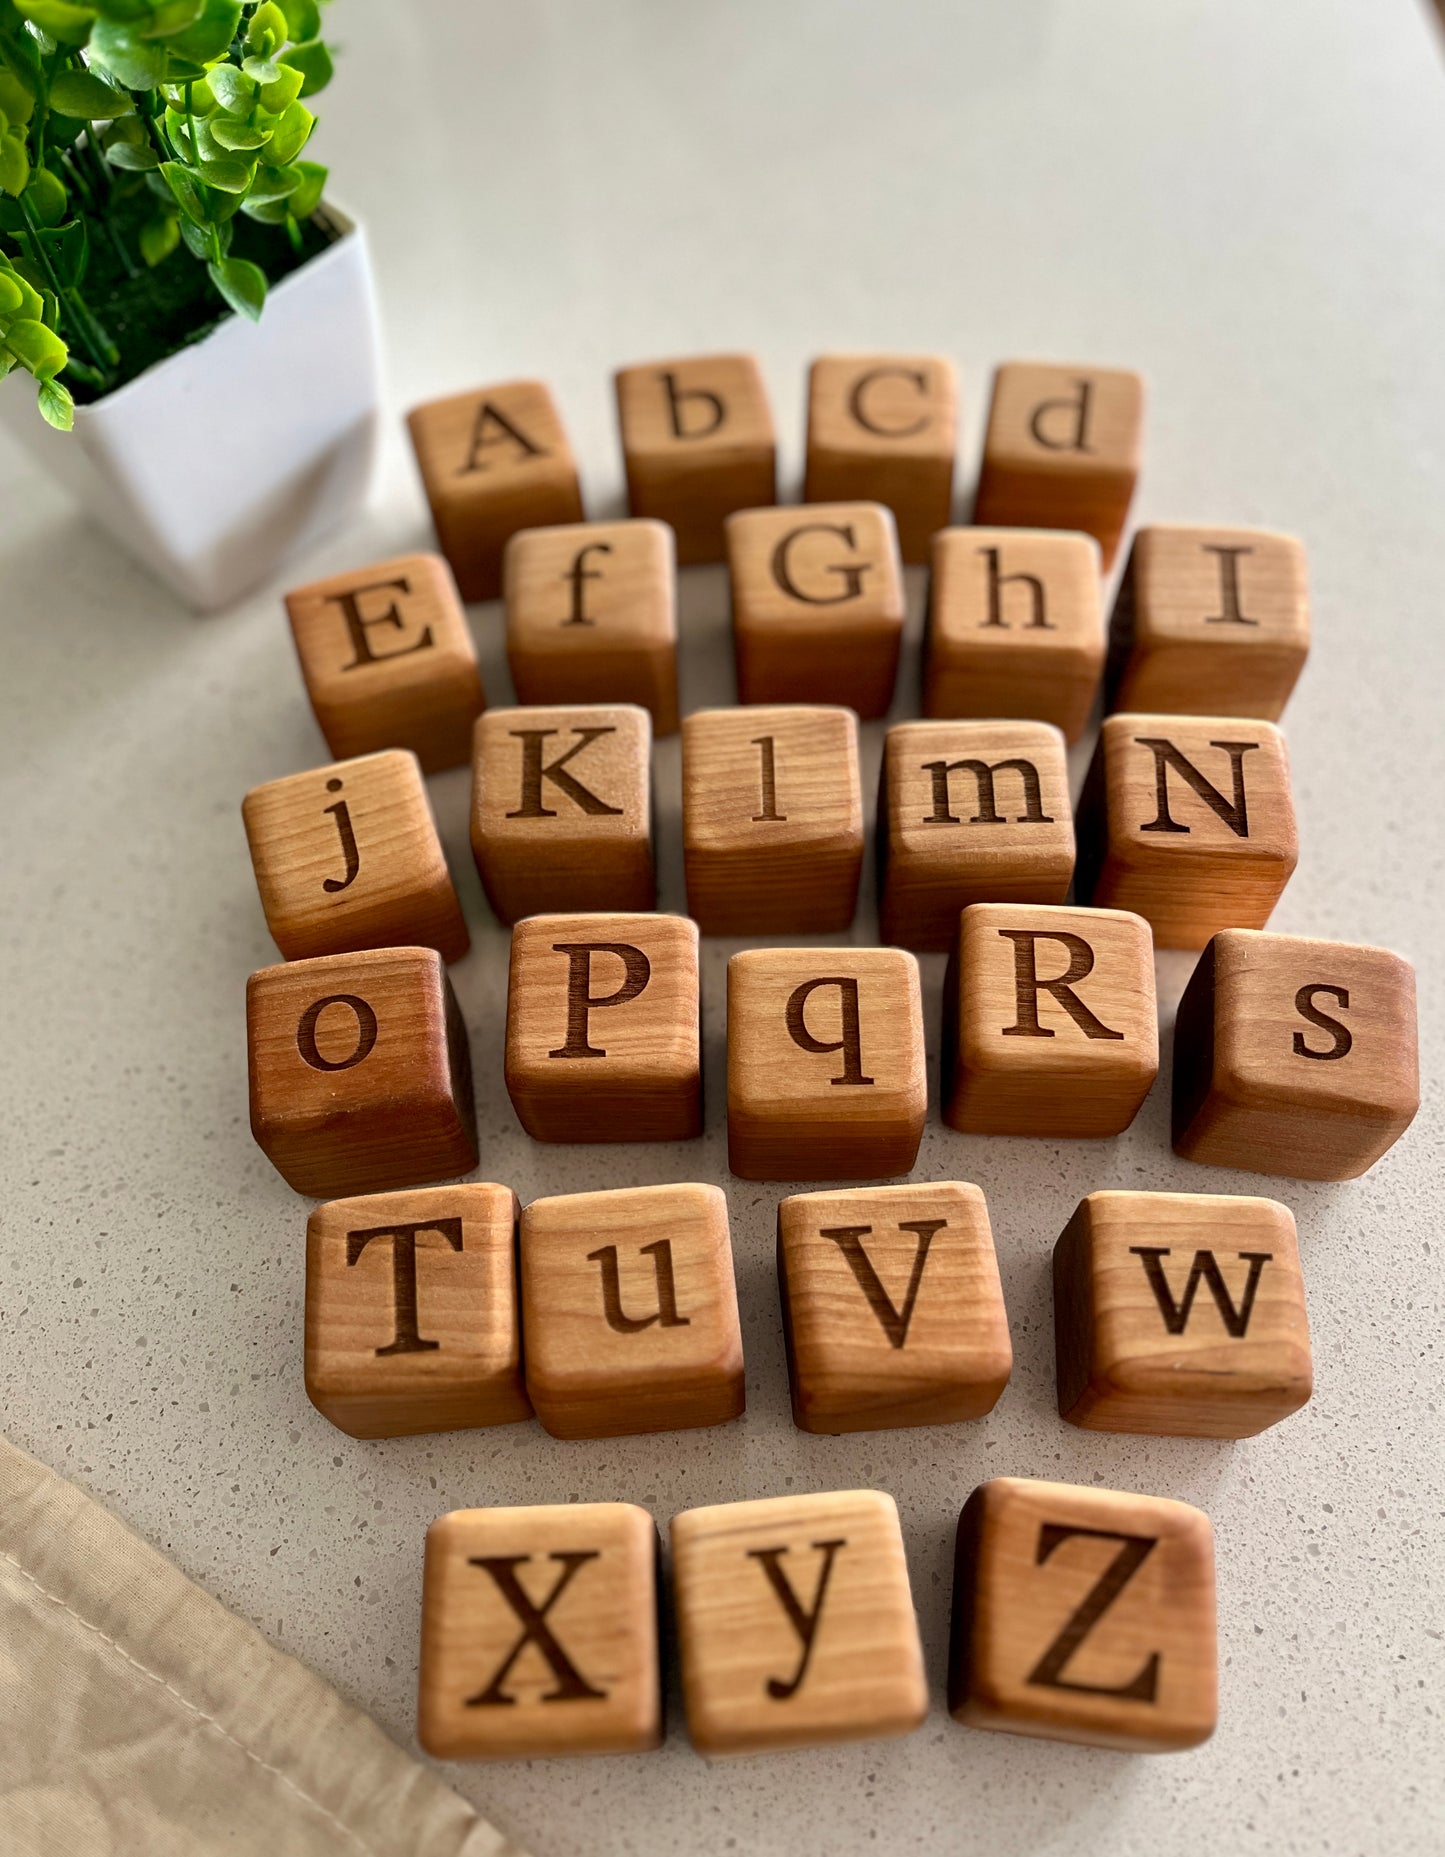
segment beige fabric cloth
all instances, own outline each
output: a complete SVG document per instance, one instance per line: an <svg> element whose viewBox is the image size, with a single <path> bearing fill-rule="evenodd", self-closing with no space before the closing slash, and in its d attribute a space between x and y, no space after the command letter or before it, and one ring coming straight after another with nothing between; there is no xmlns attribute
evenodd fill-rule
<svg viewBox="0 0 1445 1857"><path fill-rule="evenodd" d="M272 1647L74 1486L0 1438L0 1851L7 1857L182 1857L222 1852L231 1857L526 1857L523 1853L311 1671Z"/></svg>

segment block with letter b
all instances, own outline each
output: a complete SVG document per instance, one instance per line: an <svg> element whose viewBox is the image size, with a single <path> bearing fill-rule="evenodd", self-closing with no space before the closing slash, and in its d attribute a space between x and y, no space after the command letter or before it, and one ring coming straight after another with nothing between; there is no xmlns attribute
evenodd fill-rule
<svg viewBox="0 0 1445 1857"><path fill-rule="evenodd" d="M660 1141L691 1138L702 1133L699 956L698 927L688 919L671 915L592 913L530 916L513 929L508 991L505 1073L507 1087L522 1126L534 1139L551 1142Z"/></svg>
<svg viewBox="0 0 1445 1857"><path fill-rule="evenodd" d="M1149 922L1160 948L1200 948L1221 928L1264 928L1298 861L1297 831L1284 737L1271 723L1237 718L1118 714L1106 717L1078 811L1077 896L1100 907L1135 911Z"/></svg>
<svg viewBox="0 0 1445 1857"><path fill-rule="evenodd" d="M319 1198L390 1190L466 1174L478 1161L470 1056L466 1031L440 955L431 948L401 947L322 957L266 968L250 975L246 991L251 1132L272 1163L296 1191Z"/></svg>
<svg viewBox="0 0 1445 1857"><path fill-rule="evenodd" d="M1213 1534L1207 1515L1177 1500L1030 1479L998 1478L976 1489L961 1514L957 1539L949 1691L950 1713L969 1726L1141 1752L1191 1749L1212 1735L1217 1717L1217 1639Z"/></svg>
<svg viewBox="0 0 1445 1857"><path fill-rule="evenodd" d="M860 1490L729 1503L684 1511L671 1522L673 1577L685 1705L690 1738L700 1754L720 1756L905 1734L919 1727L927 1712L927 1687L898 1514L890 1495Z"/></svg>
<svg viewBox="0 0 1445 1857"><path fill-rule="evenodd" d="M1193 1161L1297 1178L1339 1181L1367 1172L1411 1125L1420 1101L1415 974L1408 960L1381 948L1240 929L1218 933L1206 948L1181 1000L1176 1024L1173 1089L1173 1139L1176 1152Z"/></svg>
<svg viewBox="0 0 1445 1857"><path fill-rule="evenodd" d="M914 1165L926 1118L927 1094L919 969L915 957L898 949L839 948L753 949L734 955L728 963L727 1035L729 1167L748 1180L863 1179L905 1174Z"/></svg>
<svg viewBox="0 0 1445 1857"><path fill-rule="evenodd" d="M474 646L448 565L436 555L417 554L368 565L289 591L285 602L306 690L332 756L342 760L390 748L411 749L427 773L463 764L468 759L473 722L485 704Z"/></svg>
<svg viewBox="0 0 1445 1857"><path fill-rule="evenodd" d="M463 1510L440 1516L427 1530L423 1582L418 1738L427 1753L441 1759L528 1759L546 1756L646 1752L659 1746L664 1734L658 1627L658 1537L651 1515L631 1503L581 1503Z"/></svg>
<svg viewBox="0 0 1445 1857"><path fill-rule="evenodd" d="M853 920L864 847L857 718L846 708L802 705L757 706L695 711L684 720L682 734L683 829L688 905L703 934L820 933L847 928Z"/></svg>
<svg viewBox="0 0 1445 1857"><path fill-rule="evenodd" d="M1053 1261L1058 1400L1061 1417L1087 1430L1180 1436L1239 1438L1254 1435L1298 1410L1311 1397L1312 1373L1308 1320L1293 1216L1287 1208L1269 1199L1170 1193L1104 1191L1086 1196L1058 1241Z"/></svg>
<svg viewBox="0 0 1445 1857"><path fill-rule="evenodd" d="M512 381L425 403L408 413L408 428L439 541L465 601L492 599L500 593L503 551L509 538L520 529L582 521L583 514L576 464L551 394L543 382Z"/></svg>
<svg viewBox="0 0 1445 1857"><path fill-rule="evenodd" d="M306 1391L313 1404L338 1428L358 1438L390 1437L516 1422L532 1414L523 1381L515 1255L516 1199L510 1188L490 1183L473 1183L331 1201L312 1212L307 1229L305 1356Z"/></svg>

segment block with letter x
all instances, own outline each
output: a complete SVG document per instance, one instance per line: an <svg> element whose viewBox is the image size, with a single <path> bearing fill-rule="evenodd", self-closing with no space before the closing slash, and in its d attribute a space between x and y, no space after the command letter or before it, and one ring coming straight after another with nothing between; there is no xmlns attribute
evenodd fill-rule
<svg viewBox="0 0 1445 1857"><path fill-rule="evenodd" d="M423 1583L418 1739L429 1754L446 1760L644 1752L661 1745L663 1724L658 1625L658 1535L650 1514L631 1503L582 1503L460 1510L439 1517L427 1531Z"/></svg>

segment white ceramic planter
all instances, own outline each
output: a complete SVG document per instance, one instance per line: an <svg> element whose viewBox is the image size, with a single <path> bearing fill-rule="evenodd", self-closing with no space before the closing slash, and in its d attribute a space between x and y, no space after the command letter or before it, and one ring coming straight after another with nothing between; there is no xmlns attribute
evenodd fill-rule
<svg viewBox="0 0 1445 1857"><path fill-rule="evenodd" d="M328 206L327 215L342 237L271 289L259 323L230 314L204 341L178 352L95 404L77 408L73 432L58 433L39 418L29 377L17 374L0 393L0 422L47 472L65 486L126 551L199 611L224 605L271 574L284 559L312 544L358 506L367 492L375 445L380 387L378 321L365 231Z"/></svg>

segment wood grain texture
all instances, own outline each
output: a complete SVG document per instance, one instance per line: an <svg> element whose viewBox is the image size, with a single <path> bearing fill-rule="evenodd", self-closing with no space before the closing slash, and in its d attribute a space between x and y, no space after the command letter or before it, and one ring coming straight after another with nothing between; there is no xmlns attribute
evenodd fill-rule
<svg viewBox="0 0 1445 1857"><path fill-rule="evenodd" d="M520 1257L528 1391L542 1424L552 1436L567 1439L598 1438L714 1426L741 1416L745 1403L744 1368L727 1206L720 1188L700 1184L671 1184L540 1198L523 1214Z"/></svg>
<svg viewBox="0 0 1445 1857"><path fill-rule="evenodd" d="M809 374L806 467L802 502L812 504L866 500L887 505L895 516L903 561L926 563L932 536L949 523L957 442L958 392L955 367L945 356L875 355L825 355L814 362Z"/></svg>
<svg viewBox="0 0 1445 1857"><path fill-rule="evenodd" d="M896 529L891 511L876 503L837 503L739 511L726 524L739 698L744 703L830 703L851 707L865 720L884 716L893 700L904 619L904 595Z"/></svg>
<svg viewBox="0 0 1445 1857"><path fill-rule="evenodd" d="M773 504L776 494L775 440L772 418L760 369L751 355L727 354L678 358L623 368L614 378L631 516L661 519L675 530L678 563L691 564L724 559L724 519L735 510Z"/></svg>
<svg viewBox="0 0 1445 1857"><path fill-rule="evenodd" d="M251 1128L255 1138L282 1176L298 1191L320 1199L409 1187L470 1172L478 1160L468 1036L440 956L433 949L401 947L323 957L266 968L250 975L247 988L247 1030Z"/></svg>
<svg viewBox="0 0 1445 1857"><path fill-rule="evenodd" d="M475 733L470 835L474 859L491 907L501 922L509 925L528 915L561 910L652 910L656 894L652 836L651 727L648 711L632 704L531 707L493 710L480 719Z"/></svg>
<svg viewBox="0 0 1445 1857"><path fill-rule="evenodd" d="M888 730L880 773L877 846L882 940L916 950L947 951L956 941L960 910L977 902L1063 903L1073 876L1075 844L1064 738L1046 722L966 721L907 721Z"/></svg>
<svg viewBox="0 0 1445 1857"><path fill-rule="evenodd" d="M536 1140L553 1142L680 1141L702 1133L699 950L698 927L687 918L657 914L578 913L531 916L513 929L508 992L505 1072L508 1091L524 1130Z"/></svg>
<svg viewBox="0 0 1445 1857"><path fill-rule="evenodd" d="M305 1382L309 1399L331 1422L354 1437L379 1438L512 1423L532 1415L523 1383L515 1253L516 1197L508 1186L480 1182L332 1201L313 1210L306 1229Z"/></svg>
<svg viewBox="0 0 1445 1857"><path fill-rule="evenodd" d="M1212 1735L1217 1716L1217 1666L1213 1532L1207 1515L1177 1500L1027 1479L999 1478L977 1488L961 1514L957 1542L948 1706L956 1719L971 1726L1139 1752L1182 1751Z"/></svg>
<svg viewBox="0 0 1445 1857"><path fill-rule="evenodd" d="M508 660L518 701L523 704L628 703L648 709L656 735L672 735L678 728L676 582L673 534L664 523L641 519L522 530L508 542L504 560L504 590Z"/></svg>
<svg viewBox="0 0 1445 1857"><path fill-rule="evenodd" d="M1303 1179L1342 1181L1366 1173L1412 1124L1420 1101L1415 973L1407 959L1381 948L1246 930L1227 930L1213 937L1181 999L1175 1034L1173 1115L1175 1151L1193 1161Z"/></svg>
<svg viewBox="0 0 1445 1857"><path fill-rule="evenodd" d="M839 947L750 950L734 955L728 963L727 1035L729 1167L741 1178L756 1180L864 1179L906 1174L914 1165L926 1118L927 1090L918 962L902 950Z"/></svg>
<svg viewBox="0 0 1445 1857"><path fill-rule="evenodd" d="M390 748L410 749L429 774L467 762L473 722L486 705L476 653L450 570L437 555L413 554L367 565L288 591L285 602L307 695L331 753L340 760Z"/></svg>
<svg viewBox="0 0 1445 1857"><path fill-rule="evenodd" d="M984 1416L997 1403L1012 1370L1012 1352L987 1207L979 1187L959 1182L920 1182L907 1185L792 1195L778 1207L778 1258L794 1422L802 1431L829 1434L961 1422Z"/></svg>
<svg viewBox="0 0 1445 1857"><path fill-rule="evenodd" d="M865 1490L764 1499L693 1509L675 1516L671 1525L672 1560L684 1697L690 1738L700 1754L719 1756L905 1734L920 1726L928 1709L927 1686L896 1505L886 1493Z"/></svg>
<svg viewBox="0 0 1445 1857"><path fill-rule="evenodd" d="M926 717L1027 718L1053 723L1073 743L1088 725L1105 660L1100 544L1090 535L1041 529L954 528L933 537L923 705Z"/></svg>
<svg viewBox="0 0 1445 1857"><path fill-rule="evenodd" d="M1012 362L1001 365L995 375L974 515L976 524L992 527L1033 527L1084 531L1100 541L1105 571L1112 566L1134 491L1141 459L1144 386L1138 373L1089 365Z"/></svg>
<svg viewBox="0 0 1445 1857"><path fill-rule="evenodd" d="M507 540L520 529L582 521L583 513L576 464L551 393L543 382L522 380L497 384L421 404L407 415L408 429L441 549L452 567L463 600L494 599L501 591L502 557Z"/></svg>
<svg viewBox="0 0 1445 1857"><path fill-rule="evenodd" d="M1293 1214L1275 1201L1260 1198L1105 1190L1085 1197L1054 1248L1053 1265L1058 1404L1063 1419L1087 1430L1193 1437L1250 1437L1297 1411L1311 1397L1312 1369L1308 1319Z"/></svg>
<svg viewBox="0 0 1445 1857"><path fill-rule="evenodd" d="M322 767L257 786L243 798L242 814L258 888L269 931L286 960L398 945L432 946L449 962L467 953L470 939L446 863L417 759L408 751L394 750Z"/></svg>
<svg viewBox="0 0 1445 1857"><path fill-rule="evenodd" d="M1077 896L1100 907L1135 911L1150 923L1157 946L1198 949L1224 927L1264 928L1297 863L1298 839L1284 736L1268 721L1120 713L1106 718L1078 810Z"/></svg>
<svg viewBox="0 0 1445 1857"><path fill-rule="evenodd" d="M427 1531L423 1579L418 1738L435 1759L528 1759L558 1755L639 1753L657 1748L664 1735L658 1628L658 1537L651 1515L631 1503L578 1503L453 1511L436 1519Z"/></svg>
<svg viewBox="0 0 1445 1857"><path fill-rule="evenodd" d="M683 840L688 906L702 933L719 935L828 933L849 927L854 917L864 846L857 717L846 708L802 705L755 705L693 712L682 727Z"/></svg>

